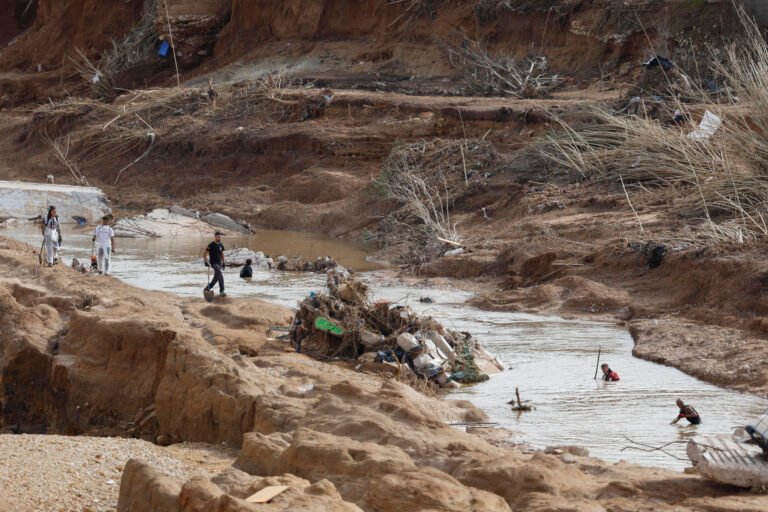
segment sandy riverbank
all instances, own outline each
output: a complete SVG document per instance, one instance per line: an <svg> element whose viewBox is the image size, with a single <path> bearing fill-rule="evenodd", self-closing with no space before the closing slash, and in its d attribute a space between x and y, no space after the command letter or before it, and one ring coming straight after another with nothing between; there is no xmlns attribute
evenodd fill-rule
<svg viewBox="0 0 768 512"><path fill-rule="evenodd" d="M120 510L228 510L257 510L239 500L270 483L287 483L292 489L270 505L275 510L553 510L764 510L767 498L714 485L692 476L624 464L609 464L563 450L553 454L524 454L497 441L499 432L480 428L470 435L445 423L482 420L484 414L465 402L448 402L423 396L406 385L339 365L319 362L293 352L268 337L267 327L285 321L288 311L256 300L231 299L215 304L135 289L111 278L84 277L64 268L46 269L29 262L30 247L4 239L0 243L0 309L7 328L0 339L0 377L3 383L2 427L17 431L76 434L81 442L90 443L88 435L114 435L141 438L171 447L152 447L172 458L178 442L223 443L237 451L235 467L216 477L213 470L196 478L125 460L119 479ZM54 463L57 438L51 437L50 454L39 440L18 449Z"/></svg>

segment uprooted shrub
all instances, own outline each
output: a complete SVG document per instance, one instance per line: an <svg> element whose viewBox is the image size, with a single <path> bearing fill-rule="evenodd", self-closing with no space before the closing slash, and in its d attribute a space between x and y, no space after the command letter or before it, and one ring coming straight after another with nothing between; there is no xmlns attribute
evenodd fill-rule
<svg viewBox="0 0 768 512"><path fill-rule="evenodd" d="M622 116L608 110L597 108L590 111L593 122L576 126L565 119L556 117L560 130L549 137L541 152L559 167L595 180L604 180L623 185L636 184L661 188L675 196L670 207L681 216L703 218L709 231L707 236L717 241L743 241L768 236L768 84L768 46L757 25L741 10L740 14L745 30L745 40L731 45L723 52L720 60L714 59L714 71L729 85L716 97L692 86L685 96L694 100L690 103L674 102L666 109L670 112L677 111L677 123L670 114L666 120L653 119L639 111L638 115ZM699 127L699 120L708 120Z"/></svg>
<svg viewBox="0 0 768 512"><path fill-rule="evenodd" d="M511 96L529 98L545 96L553 89L562 83L562 79L557 75L549 73L549 65L545 56L533 55L521 60L502 52L491 52L483 43L468 38L454 35L453 42L444 43L450 64L464 72L467 85L472 93L491 96Z"/></svg>
<svg viewBox="0 0 768 512"><path fill-rule="evenodd" d="M388 215L380 225L385 234L385 243L407 242L412 248L411 263L426 263L444 252L445 241L459 243L463 240L452 217L455 201L464 194L481 172L490 166L496 157L489 142L480 141L431 139L398 144L391 151L383 166L381 175L376 183L388 197L400 203L400 208Z"/></svg>

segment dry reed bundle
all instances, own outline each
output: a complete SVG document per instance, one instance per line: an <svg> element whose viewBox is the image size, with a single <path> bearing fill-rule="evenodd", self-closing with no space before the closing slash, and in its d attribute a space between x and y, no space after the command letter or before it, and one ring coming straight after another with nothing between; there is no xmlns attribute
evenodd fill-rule
<svg viewBox="0 0 768 512"><path fill-rule="evenodd" d="M258 117L264 117L270 119L284 119L306 107L306 98L291 98L286 93L286 88L290 86L280 74L274 76L270 75L266 78L239 83L232 86L227 94L221 94L220 104L215 116L219 120L225 120Z"/></svg>
<svg viewBox="0 0 768 512"><path fill-rule="evenodd" d="M681 215L702 217L707 221L713 240L741 242L768 235L766 220L768 216L768 68L768 45L754 21L738 8L745 30L744 40L720 53L721 59L713 59L715 72L724 78L728 85L721 94L714 96L708 91L691 86L684 95L695 103L673 102L672 111L677 110L687 119L698 120L706 110L714 113L723 121L715 132L702 136L691 136L692 126L679 126L671 122L666 124L643 115L622 117L605 109L595 109L590 112L593 122L578 128L562 118L554 118L561 129L542 146L542 154L560 167L593 179L625 183L633 182L673 188L680 197L673 206Z"/></svg>

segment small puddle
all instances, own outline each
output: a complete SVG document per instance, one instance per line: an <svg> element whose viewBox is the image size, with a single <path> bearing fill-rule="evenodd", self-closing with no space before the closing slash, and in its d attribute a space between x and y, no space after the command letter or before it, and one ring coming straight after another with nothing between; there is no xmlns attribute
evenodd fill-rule
<svg viewBox="0 0 768 512"><path fill-rule="evenodd" d="M482 311L464 304L471 294L462 291L395 284L372 271L363 275L378 298L407 303L418 313L431 315L453 329L469 331L511 368L488 381L453 393L448 398L469 400L486 412L492 421L512 431L510 440L541 448L556 445L577 445L589 448L591 455L611 461L627 460L634 463L680 470L688 466L684 441L697 434L719 434L748 423L768 407L768 401L705 383L672 368L635 358L631 353L633 342L627 331L614 325L548 316ZM188 239L117 239L118 252L113 259L114 275L130 285L197 297L206 283L206 268L195 260L207 240L196 237ZM227 237L226 247L244 246L272 254L296 255L299 250L305 258L328 254L360 272L376 266L367 261L363 249L336 240L312 235L269 231L253 237ZM324 289L324 276L310 273L282 273L255 269L252 283L239 279L235 270L226 273L227 291L231 296L252 296L292 308L311 291ZM63 258L68 264L73 256L85 262L90 254L90 231L72 233L65 225ZM669 425L676 414L675 401L679 396L696 407L703 417L703 424L695 427ZM593 379L598 346L602 346L602 359L620 374L621 382L607 383ZM40 233L33 226L0 229L0 235L12 236L39 247ZM523 399L531 401L536 410L518 415L507 404L518 386ZM665 449L682 461L658 451L621 450L631 444L625 437L654 447L681 440ZM435 304L420 304L419 297L430 296Z"/></svg>

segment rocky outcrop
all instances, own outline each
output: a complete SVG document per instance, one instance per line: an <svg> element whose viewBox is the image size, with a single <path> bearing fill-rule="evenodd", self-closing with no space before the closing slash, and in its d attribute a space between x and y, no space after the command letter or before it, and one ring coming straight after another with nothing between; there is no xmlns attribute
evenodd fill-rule
<svg viewBox="0 0 768 512"><path fill-rule="evenodd" d="M290 474L265 478L253 476L233 468L227 470L211 480L204 477L195 477L186 482L181 482L159 475L147 463L132 459L126 464L121 483L117 512L250 512L267 510L271 512L294 511L319 512L361 512L360 508L351 503L344 501L331 482L322 479L314 483ZM268 505L248 503L245 499L268 486L288 486L287 490L271 500Z"/></svg>

